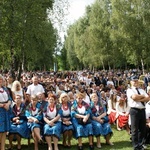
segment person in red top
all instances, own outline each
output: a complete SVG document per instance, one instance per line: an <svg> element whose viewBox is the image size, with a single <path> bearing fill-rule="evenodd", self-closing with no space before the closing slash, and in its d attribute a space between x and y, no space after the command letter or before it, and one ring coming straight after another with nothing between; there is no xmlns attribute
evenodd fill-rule
<svg viewBox="0 0 150 150"><path fill-rule="evenodd" d="M127 131L129 134L130 132L128 121L129 119L129 113L130 107L128 105L126 95L123 93L121 93L120 99L118 101L116 105L116 110L118 115L117 120L117 129L120 130L124 127Z"/></svg>

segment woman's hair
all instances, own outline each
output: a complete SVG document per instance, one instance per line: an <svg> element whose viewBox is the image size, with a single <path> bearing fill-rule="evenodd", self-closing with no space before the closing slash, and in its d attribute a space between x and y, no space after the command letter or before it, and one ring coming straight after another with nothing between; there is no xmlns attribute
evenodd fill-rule
<svg viewBox="0 0 150 150"><path fill-rule="evenodd" d="M0 73L0 79L3 79L1 80L6 81L6 78L2 75Z"/></svg>
<svg viewBox="0 0 150 150"><path fill-rule="evenodd" d="M76 94L76 98L82 97L83 99L85 97L84 93L79 92Z"/></svg>
<svg viewBox="0 0 150 150"><path fill-rule="evenodd" d="M0 79L4 79L4 78L0 73Z"/></svg>
<svg viewBox="0 0 150 150"><path fill-rule="evenodd" d="M127 107L128 103L127 102L126 95L123 93L121 93L121 96L119 100L119 105L122 106L127 105L124 107Z"/></svg>
<svg viewBox="0 0 150 150"><path fill-rule="evenodd" d="M31 98L31 100L36 100L34 99L38 100L38 96L36 95L32 95Z"/></svg>
<svg viewBox="0 0 150 150"><path fill-rule="evenodd" d="M110 96L111 102L117 102L117 95L115 94L111 94Z"/></svg>
<svg viewBox="0 0 150 150"><path fill-rule="evenodd" d="M110 99L111 99L111 103L113 110L115 108L114 105L113 101L114 102L116 103L117 101L117 95L115 94L111 94Z"/></svg>
<svg viewBox="0 0 150 150"><path fill-rule="evenodd" d="M48 95L48 99L52 97L52 99L53 97L55 101L56 99L57 98L55 94L49 93Z"/></svg>
<svg viewBox="0 0 150 150"><path fill-rule="evenodd" d="M17 96L18 97L21 99L22 99L22 96L18 94L16 95L15 96L15 100Z"/></svg>
<svg viewBox="0 0 150 150"><path fill-rule="evenodd" d="M96 96L98 97L96 93L95 92L90 95L91 101L95 95Z"/></svg>
<svg viewBox="0 0 150 150"><path fill-rule="evenodd" d="M18 85L21 90L21 85L19 81L17 80L15 80L12 84L12 88L11 89L12 91L16 91L17 89L17 87Z"/></svg>
<svg viewBox="0 0 150 150"><path fill-rule="evenodd" d="M70 99L67 93L62 93L59 98L59 102L62 103L62 98L65 96L67 96L69 102L69 98Z"/></svg>
<svg viewBox="0 0 150 150"><path fill-rule="evenodd" d="M69 96L70 99L70 96L74 96L73 92L71 90L70 93L69 91L67 95Z"/></svg>

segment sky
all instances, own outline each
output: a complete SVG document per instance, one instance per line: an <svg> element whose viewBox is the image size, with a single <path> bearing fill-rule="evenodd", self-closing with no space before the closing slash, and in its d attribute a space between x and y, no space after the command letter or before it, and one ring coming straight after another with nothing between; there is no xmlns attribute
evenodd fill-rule
<svg viewBox="0 0 150 150"><path fill-rule="evenodd" d="M69 13L67 17L69 25L70 24L71 24L82 16L84 15L86 6L91 5L93 3L94 3L95 0L69 0L70 6L68 12L69 10Z"/></svg>
<svg viewBox="0 0 150 150"><path fill-rule="evenodd" d="M63 42L64 35L66 35L67 27L72 24L81 17L85 14L86 6L93 4L95 1L96 0L69 0L69 4L68 13L66 17L65 15L65 21L66 21L64 25L64 30L60 31L59 34Z"/></svg>
<svg viewBox="0 0 150 150"><path fill-rule="evenodd" d="M50 19L51 17L54 23L54 27L57 28L59 35L62 41L64 41L64 35L66 35L68 26L72 24L81 17L85 14L86 6L93 4L96 1L94 0L68 0L69 4L67 11L66 13L65 11L65 7L64 10L65 16L61 16L57 15L57 12L56 15L55 14L55 13L54 11L54 15L50 15ZM55 15L56 17L57 16L56 18L60 19L58 18L63 18L63 19L61 23L61 26L60 24L57 20L57 19L55 20ZM55 4L57 8L57 5L59 5L59 0L56 0L54 6ZM62 1L60 0L60 2L61 2ZM62 4L60 3L60 5ZM65 1L64 2L65 4Z"/></svg>

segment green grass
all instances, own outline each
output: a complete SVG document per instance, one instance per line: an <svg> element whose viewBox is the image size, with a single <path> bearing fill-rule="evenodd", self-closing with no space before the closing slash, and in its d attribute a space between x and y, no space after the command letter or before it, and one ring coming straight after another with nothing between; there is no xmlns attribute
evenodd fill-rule
<svg viewBox="0 0 150 150"><path fill-rule="evenodd" d="M101 138L101 142L102 148L100 149L105 150L132 150L132 145L130 139L130 137L125 130L119 131L118 132L114 126L112 126L113 132L114 133L111 139L111 142L115 143L113 144L115 145L111 146L105 144L105 140L102 136ZM31 144L28 146L28 141L26 139L22 139L22 150L34 150L34 147L33 140L31 140ZM84 150L88 150L88 138L83 138L83 144ZM72 140L72 145L71 150L77 150L77 140L73 139ZM47 150L47 145L46 143L43 145L39 145L39 150ZM61 141L59 141L59 149L62 150L67 150L67 148L64 148L62 145ZM16 149L16 144L18 144L14 142L14 149ZM8 147L8 139L6 142L6 143ZM96 148L95 146L95 150L99 150ZM148 149L150 148L149 146ZM96 139L95 140L96 142Z"/></svg>

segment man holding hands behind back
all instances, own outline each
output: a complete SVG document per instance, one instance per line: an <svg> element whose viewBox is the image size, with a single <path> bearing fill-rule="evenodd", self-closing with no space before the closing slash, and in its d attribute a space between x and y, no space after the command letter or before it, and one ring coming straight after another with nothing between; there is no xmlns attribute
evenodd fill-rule
<svg viewBox="0 0 150 150"><path fill-rule="evenodd" d="M146 123L145 106L145 102L149 101L150 99L150 98L146 92L143 89L139 88L139 85L137 76L132 76L131 78L130 85L131 83L131 88L128 88L127 91L127 95L129 106L131 107L130 111L131 121L131 127L132 141L134 150L144 150L143 143L145 135L146 129Z"/></svg>

